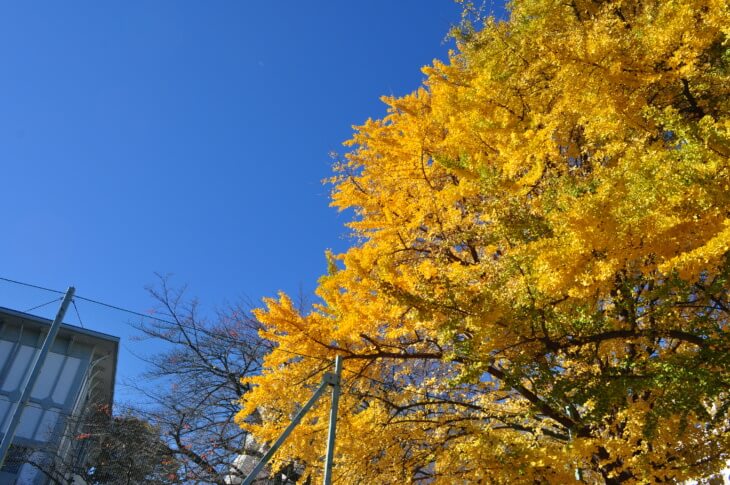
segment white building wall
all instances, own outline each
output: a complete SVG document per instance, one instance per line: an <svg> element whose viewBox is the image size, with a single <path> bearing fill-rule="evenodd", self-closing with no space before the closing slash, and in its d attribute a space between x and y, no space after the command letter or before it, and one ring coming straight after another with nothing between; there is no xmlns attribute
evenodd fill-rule
<svg viewBox="0 0 730 485"><path fill-rule="evenodd" d="M66 328L56 339L30 395L30 399L23 412L12 445L28 447L32 449L58 449L65 428L66 418L74 412L77 405L88 401L79 394L91 388L84 382L89 379L91 362L107 352L100 353L91 338L78 338ZM20 384L30 371L33 358L39 350L45 334L45 328L33 322L19 321L0 321L0 436L9 424L11 403L16 402L20 395ZM32 465L26 464L14 473L9 473L8 468L0 471L0 484L14 483L33 485L46 483L46 478ZM115 351L110 359L105 359L115 366L116 356ZM116 340L112 340L114 349L116 349ZM113 381L107 384L113 386Z"/></svg>

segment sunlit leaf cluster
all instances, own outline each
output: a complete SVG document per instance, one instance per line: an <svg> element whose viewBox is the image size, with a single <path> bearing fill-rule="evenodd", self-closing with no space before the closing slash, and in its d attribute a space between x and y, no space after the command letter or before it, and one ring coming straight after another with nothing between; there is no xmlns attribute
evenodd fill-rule
<svg viewBox="0 0 730 485"><path fill-rule="evenodd" d="M710 475L723 467L729 457L730 303L728 296L730 228L730 10L727 0L524 0L512 2L510 20L479 19L455 29L458 51L424 69L425 84L407 96L383 98L389 114L358 127L332 177L334 207L354 210L352 247L344 254L328 255L329 270L318 286L319 305L302 313L285 294L269 300L257 315L276 348L265 360L266 372L247 381L256 387L244 400L239 420L262 441L274 440L309 395L336 354L345 358L335 474L342 483L616 483L663 482ZM328 407L323 401L277 455L280 464L296 458L317 475L324 451ZM263 424L244 424L245 417L259 409Z"/></svg>

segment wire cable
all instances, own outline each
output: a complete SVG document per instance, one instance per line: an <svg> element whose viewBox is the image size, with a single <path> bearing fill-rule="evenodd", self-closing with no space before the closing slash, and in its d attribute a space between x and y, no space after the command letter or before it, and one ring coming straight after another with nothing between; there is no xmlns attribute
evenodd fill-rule
<svg viewBox="0 0 730 485"><path fill-rule="evenodd" d="M429 391L423 392L401 386L394 383L392 384L386 383L377 379L361 374L353 370L347 369L343 367L343 370L352 374L357 378L362 378L370 381L378 385L381 390L387 392L407 392L424 397L428 399L434 399L436 392L429 394Z"/></svg>
<svg viewBox="0 0 730 485"><path fill-rule="evenodd" d="M399 391L404 391L423 396L429 399L435 397L431 394L425 393L399 386L396 384L389 384L374 378L365 375L353 370L343 368L344 371L350 373L356 377L368 380L383 387L384 391L392 390ZM77 295L74 299L84 300L88 302L133 315L154 320L171 325L178 325L178 323L138 312L114 305ZM35 285L14 280L8 278L0 277L0 279L7 282L25 286L60 294L65 294L65 292ZM331 360L302 353L278 348L276 348L278 351L302 357L330 363L333 362ZM61 297L50 302L40 305L29 310L30 311L60 300ZM80 324L81 320L74 300L73 301Z"/></svg>
<svg viewBox="0 0 730 485"><path fill-rule="evenodd" d="M424 397L428 399L432 399L438 397L434 395L438 392L445 392L443 391L434 391L433 393L423 392L397 385L396 383L389 384L380 380L364 375L357 371L349 369L343 366L343 371L351 374L356 378L361 378L377 384L380 389L386 392L407 392ZM320 372L324 371L335 364L333 360L292 351L279 348L275 348L271 351L278 351L289 354L328 363L328 366L320 370Z"/></svg>
<svg viewBox="0 0 730 485"><path fill-rule="evenodd" d="M137 316L154 320L164 323L172 325L177 325L177 323L150 315L123 308L118 306L113 305L81 296L76 296L75 298L106 307L112 309L130 314Z"/></svg>
<svg viewBox="0 0 730 485"><path fill-rule="evenodd" d="M116 310L140 317L147 318L172 325L177 325L176 323L171 321L138 312L100 301L78 295L73 298L82 300ZM15 284L52 292L62 295L66 295L66 292L43 287L43 286L34 285L20 281L14 280L0 276L0 280ZM41 307L35 307L30 310L32 310ZM43 303L46 305L49 303Z"/></svg>
<svg viewBox="0 0 730 485"><path fill-rule="evenodd" d="M437 392L449 392L442 390L430 393L427 391L423 392L401 386L394 383L390 384L369 376L363 374L357 371L349 369L343 366L343 371L351 374L356 378L361 378L372 382L378 385L382 391L389 392L407 392L424 397L428 399L435 399ZM331 365L321 370L323 371L334 364L332 360L292 351L279 348L275 348L274 350L298 356L329 363Z"/></svg>
<svg viewBox="0 0 730 485"><path fill-rule="evenodd" d="M63 299L64 298L56 298L50 301L33 307L29 309L25 310L25 313L41 308L55 302L57 302Z"/></svg>
<svg viewBox="0 0 730 485"><path fill-rule="evenodd" d="M85 328L81 319L80 314L77 307L75 299L73 299L72 302L76 314L80 325L83 328Z"/></svg>
<svg viewBox="0 0 730 485"><path fill-rule="evenodd" d="M92 299L77 295L76 294L75 299L83 300L95 304L110 308L119 311L142 317L151 319L172 325L176 325L177 323L167 320L138 312ZM66 292L23 282L3 277L0 277L0 280L24 286L43 290L64 295ZM32 308L39 308L41 306Z"/></svg>
<svg viewBox="0 0 730 485"><path fill-rule="evenodd" d="M291 351L279 348L273 348L272 350L280 351L286 353L302 357L309 358L320 361L325 362L332 363L330 364L334 365L334 363L332 360L321 357L317 357L293 351Z"/></svg>
<svg viewBox="0 0 730 485"><path fill-rule="evenodd" d="M35 285L14 280L8 278L0 277L0 280L2 280L7 282L25 286L43 290L55 293L61 294L65 294L65 292L63 291L56 290Z"/></svg>

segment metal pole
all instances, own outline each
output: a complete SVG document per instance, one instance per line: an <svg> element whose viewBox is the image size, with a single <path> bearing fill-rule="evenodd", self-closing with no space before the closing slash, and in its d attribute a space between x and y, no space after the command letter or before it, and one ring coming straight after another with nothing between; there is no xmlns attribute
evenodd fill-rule
<svg viewBox="0 0 730 485"><path fill-rule="evenodd" d="M297 414L289 425L271 447L264 455L255 467L242 482L242 485L248 485L252 484L274 454L293 430L299 423L304 416L325 391L328 385L334 383L334 377L330 372L323 376L322 382L311 398Z"/></svg>
<svg viewBox="0 0 730 485"><path fill-rule="evenodd" d="M341 387L340 382L342 367L342 361L340 356L336 356L335 361L335 379L333 384L332 397L328 435L323 484L326 485L331 485L332 479L332 470L335 447L336 429L338 409L338 405Z"/></svg>
<svg viewBox="0 0 730 485"><path fill-rule="evenodd" d="M10 407L9 414L11 418L3 434L0 444L0 468L4 463L11 444L14 437L26 404L43 367L44 363L57 334L68 307L74 295L75 291L75 287L69 287L65 295L58 311L39 352L35 355L31 365L31 370L25 378L21 385L20 390L21 394L19 400Z"/></svg>

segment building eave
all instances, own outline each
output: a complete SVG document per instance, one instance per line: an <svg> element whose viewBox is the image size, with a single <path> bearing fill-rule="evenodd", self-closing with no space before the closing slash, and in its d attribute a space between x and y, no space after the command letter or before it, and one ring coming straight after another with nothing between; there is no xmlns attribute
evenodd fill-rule
<svg viewBox="0 0 730 485"><path fill-rule="evenodd" d="M115 388L120 338L115 336L74 325L63 323L60 328L59 335L66 334L70 334L77 338L89 341L95 345L103 348L105 352L109 352L111 358L110 367L106 378L109 379L109 386L107 389L108 403L113 406ZM5 316L9 320L15 320L40 327L46 327L50 328L53 320L0 306L0 324Z"/></svg>

